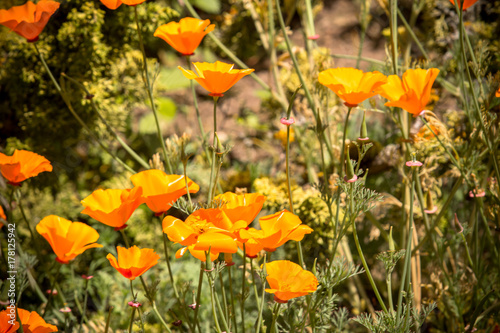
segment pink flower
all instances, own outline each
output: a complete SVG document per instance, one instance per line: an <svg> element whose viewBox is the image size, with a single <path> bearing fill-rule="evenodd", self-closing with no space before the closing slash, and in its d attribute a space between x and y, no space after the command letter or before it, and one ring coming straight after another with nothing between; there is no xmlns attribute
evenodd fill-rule
<svg viewBox="0 0 500 333"><path fill-rule="evenodd" d="M295 119L292 117L291 117L288 119L284 117L282 119L281 117L280 123L284 125L289 126L295 123Z"/></svg>
<svg viewBox="0 0 500 333"><path fill-rule="evenodd" d="M128 305L132 307L138 308L138 307L142 306L142 304L138 302L131 301L127 303L129 304Z"/></svg>
<svg viewBox="0 0 500 333"><path fill-rule="evenodd" d="M423 165L421 162L414 160L416 161L408 161L406 162L406 166L411 167L419 167Z"/></svg>
<svg viewBox="0 0 500 333"><path fill-rule="evenodd" d="M469 197L473 198L476 197L484 197L486 194L484 190L482 189L473 189L473 190L469 192Z"/></svg>
<svg viewBox="0 0 500 333"><path fill-rule="evenodd" d="M68 307L67 306L58 310L61 312L66 313L70 313L72 310Z"/></svg>
<svg viewBox="0 0 500 333"><path fill-rule="evenodd" d="M93 278L93 276L88 276L84 274L81 276L83 279L89 280Z"/></svg>

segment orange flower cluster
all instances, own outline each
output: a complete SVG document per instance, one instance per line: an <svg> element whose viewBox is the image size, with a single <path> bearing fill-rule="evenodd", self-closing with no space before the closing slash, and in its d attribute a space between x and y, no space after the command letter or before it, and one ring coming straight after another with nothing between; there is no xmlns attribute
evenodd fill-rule
<svg viewBox="0 0 500 333"><path fill-rule="evenodd" d="M290 299L306 295L317 290L318 284L318 280L312 272L305 270L299 265L287 260L279 260L264 264L268 275L267 275L266 279L270 287L264 291L274 294L274 300L279 303L287 303Z"/></svg>
<svg viewBox="0 0 500 333"><path fill-rule="evenodd" d="M430 99L431 89L434 82L439 72L435 67L427 70L421 69L409 69L403 75L402 81L397 75L392 75L388 77L376 71L365 73L360 70L352 68L335 68L320 72L318 79L320 83L326 86L336 93L340 98L344 100L346 106L351 107L355 107L365 100L378 94L389 100L385 105L402 108L416 117L422 115Z"/></svg>
<svg viewBox="0 0 500 333"><path fill-rule="evenodd" d="M259 252L263 250L270 252L274 252L279 247L290 240L301 241L305 235L314 231L313 229L303 224L299 217L286 210L274 214L263 217L259 219L260 229L250 228L248 230L244 229L239 230L240 248L243 248L243 242L245 245L245 252L248 257L256 257Z"/></svg>
<svg viewBox="0 0 500 333"><path fill-rule="evenodd" d="M258 194L236 194L228 192L214 198L223 202L222 208L206 209L200 209L194 212L184 221L172 216L166 216L162 223L163 231L171 241L185 246L176 252L176 257L180 258L188 251L196 258L202 261L206 261L206 252L210 249L211 260L215 260L221 253L235 253L238 247L242 250L245 243L246 256L256 257L259 252L263 250L271 252L290 240L301 241L305 234L310 234L314 230L303 224L297 216L285 210L259 219L260 229L248 228L249 224L253 221L260 211L265 200L265 196Z"/></svg>
<svg viewBox="0 0 500 333"><path fill-rule="evenodd" d="M97 231L91 227L81 222L72 222L70 221L55 215L50 215L41 220L36 227L37 232L47 240L51 246L57 257L56 260L62 264L66 264L87 249L103 247L102 245L96 243L99 237L99 235Z"/></svg>
<svg viewBox="0 0 500 333"><path fill-rule="evenodd" d="M34 42L38 40L38 37L48 22L50 18L60 6L58 2L46 0L42 0L35 4L29 0L25 5L15 6L7 10L0 10L0 24L7 27L19 35L27 39L28 42Z"/></svg>
<svg viewBox="0 0 500 333"><path fill-rule="evenodd" d="M37 176L39 173L47 171L52 171L52 165L45 157L29 151L23 150L15 150L13 156L8 156L0 152L0 171L4 178L7 179L8 183L15 186L20 186L21 182L29 178Z"/></svg>
<svg viewBox="0 0 500 333"><path fill-rule="evenodd" d="M11 309L5 310L0 312L0 332L5 333L14 333L19 329L21 321L23 332L26 333L45 333L58 332L57 326L46 323L42 317L35 311L31 312L17 307L18 319L19 320L15 320L17 315L11 313ZM14 318L14 324L11 323ZM15 316L12 318L11 315Z"/></svg>

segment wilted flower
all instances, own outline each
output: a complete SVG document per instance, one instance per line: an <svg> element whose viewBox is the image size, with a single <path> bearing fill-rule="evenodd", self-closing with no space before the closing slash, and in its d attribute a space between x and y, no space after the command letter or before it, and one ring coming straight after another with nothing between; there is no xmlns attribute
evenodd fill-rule
<svg viewBox="0 0 500 333"><path fill-rule="evenodd" d="M37 312L33 311L31 312L23 309L17 308L18 315L18 319L21 324L23 328L23 333L46 333L57 332L58 328L54 325L49 324L45 322L45 321ZM1 329L0 327L0 332L5 332Z"/></svg>
<svg viewBox="0 0 500 333"><path fill-rule="evenodd" d="M106 190L98 189L81 201L81 204L86 208L80 213L89 215L98 221L109 226L111 226L118 230L125 228L128 220L137 207L143 203L142 196L142 187L134 187L136 188L123 190L119 189L108 189Z"/></svg>
<svg viewBox="0 0 500 333"><path fill-rule="evenodd" d="M369 72L365 73L361 70L353 68L333 68L320 72L318 77L319 83L327 87L337 94L345 103L344 104L349 107L354 107L365 100L378 94L376 91L379 87L387 82L387 77L378 71Z"/></svg>
<svg viewBox="0 0 500 333"><path fill-rule="evenodd" d="M135 6L142 3L146 1L147 0L99 0L108 8L114 10L118 8L122 3L131 6Z"/></svg>
<svg viewBox="0 0 500 333"><path fill-rule="evenodd" d="M270 288L264 290L267 292L274 294L274 301L281 303L287 303L290 299L306 295L317 290L318 281L312 272L305 270L299 265L287 260L280 260L266 263L267 278L266 279L269 284Z"/></svg>
<svg viewBox="0 0 500 333"><path fill-rule="evenodd" d="M142 304L138 302L133 301L129 301L128 304L128 305L132 307L139 308L141 305L142 307Z"/></svg>
<svg viewBox="0 0 500 333"><path fill-rule="evenodd" d="M133 280L143 274L152 267L158 263L159 255L152 249L147 248L141 249L134 245L128 249L123 247L117 246L117 259L113 254L108 254L106 257L114 268L127 279Z"/></svg>
<svg viewBox="0 0 500 333"><path fill-rule="evenodd" d="M210 24L210 19L202 20L190 17L186 17L177 22L170 22L159 27L155 31L154 36L162 39L183 55L186 56L192 55L205 35L214 30L215 26L214 24Z"/></svg>
<svg viewBox="0 0 500 333"><path fill-rule="evenodd" d="M196 258L202 261L206 260L205 251L210 250L211 260L215 260L220 253L236 253L237 249L236 238L233 232L240 228L245 228L248 222L240 221L234 224L231 221L221 209L215 209L200 209L191 214L185 221L179 219L172 216L165 217L162 223L163 231L171 241L186 246L177 251L176 258L180 258L188 250Z"/></svg>
<svg viewBox="0 0 500 333"><path fill-rule="evenodd" d="M439 69L433 68L427 70L421 69L408 69L403 75L402 80L396 75L392 75L388 77L388 82L379 88L379 94L390 101L384 104L387 106L399 107L410 113L415 117L422 115L430 99L431 89L434 82L439 73Z"/></svg>
<svg viewBox="0 0 500 333"><path fill-rule="evenodd" d="M60 6L58 2L46 0L42 0L35 4L30 1L20 6L15 6L7 10L0 10L0 24L7 27L19 35L27 39L28 42L34 42L38 40L38 36L42 31L50 18Z"/></svg>
<svg viewBox="0 0 500 333"><path fill-rule="evenodd" d="M4 154L0 153L0 171L3 177L7 179L9 184L16 186L19 186L21 182L29 178L37 176L40 173L45 171L52 172L52 165L45 157L29 151L23 150L15 150L13 156L8 156Z"/></svg>
<svg viewBox="0 0 500 333"><path fill-rule="evenodd" d="M61 312L64 313L71 313L72 309L67 306L64 307L58 310Z"/></svg>
<svg viewBox="0 0 500 333"><path fill-rule="evenodd" d="M471 6L475 4L478 0L462 0L464 1L459 2L459 9L462 2L463 4L462 10L466 10L467 9ZM454 0L450 0L450 2L454 5L455 5L455 1Z"/></svg>
<svg viewBox="0 0 500 333"><path fill-rule="evenodd" d="M469 197L473 198L476 197L483 197L487 194L486 193L483 189L474 189L470 191L469 192Z"/></svg>
<svg viewBox="0 0 500 333"><path fill-rule="evenodd" d="M103 245L95 243L98 239L99 235L97 231L91 227L81 222L72 222L70 221L55 215L50 215L41 220L36 227L37 232L47 240L51 246L57 257L56 260L61 263L66 264L84 251L91 248L98 248L103 247Z"/></svg>
<svg viewBox="0 0 500 333"><path fill-rule="evenodd" d="M186 180L183 175L168 175L164 172L159 170L151 169L134 174L130 178L135 187L142 187L143 190L142 195L144 202L156 215L160 215L168 211L176 200L187 193L186 184ZM199 191L199 186L190 179L187 178L190 193L195 193Z"/></svg>
<svg viewBox="0 0 500 333"><path fill-rule="evenodd" d="M255 69L233 69L233 65L217 61L215 63L197 62L193 63L196 70L197 74L190 70L187 70L179 66L178 68L182 71L185 77L189 79L194 79L205 89L210 92L209 96L218 97L222 97L224 93L243 77L252 73Z"/></svg>
<svg viewBox="0 0 500 333"><path fill-rule="evenodd" d="M289 126L295 123L295 119L293 117L287 118L283 117L282 119L281 117L280 123L284 125Z"/></svg>

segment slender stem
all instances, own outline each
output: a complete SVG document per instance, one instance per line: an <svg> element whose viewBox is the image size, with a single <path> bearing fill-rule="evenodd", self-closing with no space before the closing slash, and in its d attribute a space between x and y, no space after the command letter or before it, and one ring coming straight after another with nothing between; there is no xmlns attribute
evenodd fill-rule
<svg viewBox="0 0 500 333"><path fill-rule="evenodd" d="M167 151L164 139L163 138L159 122L158 113L156 107L155 101L153 95L153 88L152 83L150 80L146 54L143 41L141 28L138 16L137 6L134 6L135 19L140 46L143 58L143 62L144 66L143 68L145 76L145 86L150 100L151 106L154 116L158 137L162 147L165 163L166 161L168 173L173 173L173 171Z"/></svg>
<svg viewBox="0 0 500 333"><path fill-rule="evenodd" d="M262 303L258 304L259 313L255 326L256 333L260 333L261 326L263 326L262 316L265 300L265 288L266 282L265 278L262 282L262 287L261 302ZM266 255L264 255L264 259L262 267L263 267L263 276L266 276Z"/></svg>
<svg viewBox="0 0 500 333"><path fill-rule="evenodd" d="M232 266L228 266L228 276L229 280L230 296L231 308L232 314L231 319L232 317L232 322L234 333L238 333L238 330L236 322L236 314L234 298L233 284L232 280L232 276L231 272L232 270Z"/></svg>
<svg viewBox="0 0 500 333"><path fill-rule="evenodd" d="M285 149L286 157L286 173L287 183L288 195L290 210L290 212L294 214L293 202L291 186L290 171L290 158L289 154L290 148L290 127L288 124L287 128L287 132L286 151Z"/></svg>
<svg viewBox="0 0 500 333"><path fill-rule="evenodd" d="M246 251L245 242L243 245L243 258L242 279L242 285L240 310L241 314L242 328L243 333L245 333L245 315L244 311L245 309L244 305L245 301L245 284L246 264Z"/></svg>
<svg viewBox="0 0 500 333"><path fill-rule="evenodd" d="M227 303L226 293L223 280L222 274L223 273L219 272L219 276L220 286L222 294L222 300L224 307L223 316L225 316L226 323L230 321L228 306Z"/></svg>
<svg viewBox="0 0 500 333"><path fill-rule="evenodd" d="M367 276L375 294L378 301L379 301L380 305L385 313L389 313L382 299L371 273L366 261L362 250L359 241L354 218L353 220L352 230L355 242L356 247L364 268L366 272ZM351 182L350 193L350 200L352 206L353 196L353 185Z"/></svg>
<svg viewBox="0 0 500 333"><path fill-rule="evenodd" d="M276 302L274 308L273 313L273 317L271 327L271 333L278 333L277 324L277 320L279 316L279 311L281 304L281 303Z"/></svg>
<svg viewBox="0 0 500 333"><path fill-rule="evenodd" d="M419 40L418 39L410 25L409 25L407 21L402 13L399 8L397 10L397 14L399 18L405 27L406 28L405 32L408 32L410 36L413 40L426 60L429 60L429 57L423 46Z"/></svg>
<svg viewBox="0 0 500 333"><path fill-rule="evenodd" d="M412 167L412 177L410 199L409 229L408 235L407 246L405 254L405 259L399 292L398 298L397 313L396 319L398 324L401 320L403 291L404 291L408 294L411 277L410 270L411 272L411 260L412 254L411 250L413 234L413 209L414 203L415 185L415 181L417 169L416 167Z"/></svg>
<svg viewBox="0 0 500 333"><path fill-rule="evenodd" d="M85 123L74 110L70 102L66 97L58 82L54 77L38 48L36 44L37 43L33 43L35 49L44 67L52 81L57 90L63 99L63 100L71 113L78 122L88 133L90 137L98 143L100 147L119 163L127 170L132 173L136 172L131 168L123 161L114 154L106 147L102 143Z"/></svg>
<svg viewBox="0 0 500 333"><path fill-rule="evenodd" d="M398 39L397 41L398 35L397 16L398 0L390 0L390 26L391 46L391 50L393 69L393 73L397 75L398 71L398 57L397 53L398 45Z"/></svg>
<svg viewBox="0 0 500 333"><path fill-rule="evenodd" d="M260 311L260 309L259 307L261 302L260 301L258 294L257 287L255 281L255 274L253 266L253 258L251 258L250 261L251 275L253 287L256 303L256 304L258 307L258 311Z"/></svg>
<svg viewBox="0 0 500 333"><path fill-rule="evenodd" d="M93 109L97 114L108 130L108 131L112 133L115 138L126 151L144 168L149 169L150 167L148 163L142 158L123 140L109 123L103 115L100 110L97 106L93 98L90 98L90 102ZM64 73L60 75L72 82L85 92L86 96L92 96L88 90L84 85L73 78L70 77Z"/></svg>
<svg viewBox="0 0 500 333"><path fill-rule="evenodd" d="M104 333L107 333L109 329L110 325L111 314L113 309L113 306L110 306L108 312L107 321L106 319L106 324L105 328Z"/></svg>
<svg viewBox="0 0 500 333"><path fill-rule="evenodd" d="M203 282L204 264L205 263L201 262L199 277L199 280L197 290L195 307L194 311L194 321L198 327L199 333L202 333L198 321L198 314L200 305L202 286Z"/></svg>
<svg viewBox="0 0 500 333"><path fill-rule="evenodd" d="M43 313L42 314L42 318L44 318L50 306L49 306L53 295L53 291L58 278L59 277L62 266L62 264L59 264L57 270L56 274L54 277L53 281L51 282L50 289L50 293L48 297L46 305Z"/></svg>
<svg viewBox="0 0 500 333"><path fill-rule="evenodd" d="M130 319L129 330L128 332L131 333L133 332L133 324L134 320L135 312L137 308L136 307L132 307L132 311ZM136 300L136 299L133 288L133 284L132 280L129 280L130 284L130 287L134 303Z"/></svg>
<svg viewBox="0 0 500 333"><path fill-rule="evenodd" d="M310 108L314 116L317 120L317 116L318 110L316 104L313 99L303 75L300 69L298 62L294 53L292 49L291 43L287 34L285 24L281 10L280 5L280 1L276 0L276 5L278 18L283 34L288 51L293 63L295 69L298 76L303 89ZM333 160L333 151L326 135L324 130L322 134L326 144L329 155L331 160Z"/></svg>
<svg viewBox="0 0 500 333"><path fill-rule="evenodd" d="M124 229L120 229L120 233L121 233L127 248L130 248L130 243L127 236L126 235L124 231Z"/></svg>
<svg viewBox="0 0 500 333"><path fill-rule="evenodd" d="M168 325L164 320L162 316L160 314L157 308L156 304L157 303L153 301L152 304L153 310L155 313L155 314L160 321L163 326L167 331L167 332L171 333L171 331Z"/></svg>
<svg viewBox="0 0 500 333"><path fill-rule="evenodd" d="M212 161L210 178L210 182L208 196L208 201L209 205L212 203L213 199L213 194L216 184L214 184L214 177L216 160L217 140L216 142L217 136L216 138L217 126L217 104L219 97L214 97L213 100L214 107L213 110L213 142Z"/></svg>
<svg viewBox="0 0 500 333"><path fill-rule="evenodd" d="M41 253L39 249L40 249L37 238L35 238L35 235L28 219L25 213L21 198L21 193L20 189L16 189L16 193L18 198L15 198L18 200L16 200L19 206L22 216L25 221L27 225L33 242L35 247L36 253Z"/></svg>
<svg viewBox="0 0 500 333"><path fill-rule="evenodd" d="M86 314L88 298L88 291L90 284L90 279L87 279L86 281L84 299L83 306L82 317L80 321L79 332L80 333L82 330L82 326L85 319L86 321Z"/></svg>

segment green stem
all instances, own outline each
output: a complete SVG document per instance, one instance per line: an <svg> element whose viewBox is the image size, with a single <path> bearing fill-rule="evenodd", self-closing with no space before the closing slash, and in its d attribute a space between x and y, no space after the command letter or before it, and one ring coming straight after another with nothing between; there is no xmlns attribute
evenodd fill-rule
<svg viewBox="0 0 500 333"><path fill-rule="evenodd" d="M398 54L397 56L398 42L397 40L398 36L397 18L398 0L390 0L390 26L391 46L391 50L393 69L393 73L397 75L398 71Z"/></svg>
<svg viewBox="0 0 500 333"><path fill-rule="evenodd" d="M81 333L84 320L86 320L86 314L88 298L88 291L90 283L90 279L87 279L86 281L84 298L82 316L81 321L80 319L79 333Z"/></svg>
<svg viewBox="0 0 500 333"><path fill-rule="evenodd" d="M156 304L157 303L153 301L152 304L153 310L155 314L160 321L161 323L168 333L171 333L171 331L169 327L160 314L157 308Z"/></svg>
<svg viewBox="0 0 500 333"><path fill-rule="evenodd" d="M93 98L90 98L90 102L93 109L97 114L100 119L108 130L115 138L120 144L139 164L146 169L150 168L149 164L143 159L123 140L109 123L103 115L97 106ZM91 96L91 95L87 88L82 84L76 80L70 77L64 73L60 75L72 82L85 92L86 96Z"/></svg>
<svg viewBox="0 0 500 333"><path fill-rule="evenodd" d="M132 307L132 311L130 319L129 329L129 333L132 333L134 319L136 308L137 307ZM133 288L133 284L132 280L129 280L130 284L131 293L132 293L133 300L135 303L136 299L135 294Z"/></svg>
<svg viewBox="0 0 500 333"><path fill-rule="evenodd" d="M413 40L426 60L429 60L429 57L423 46L415 34L412 27L410 26L405 18L399 8L397 10L397 14L399 18L402 22L410 36Z"/></svg>
<svg viewBox="0 0 500 333"><path fill-rule="evenodd" d="M236 314L234 298L233 284L232 280L232 276L231 272L232 270L232 266L228 266L228 273L230 292L230 296L231 306L232 316L231 316L233 324L233 328L235 333L238 333L238 330L236 320Z"/></svg>
<svg viewBox="0 0 500 333"><path fill-rule="evenodd" d="M277 322L277 320L279 316L279 311L281 304L281 303L276 302L274 308L273 313L273 317L271 327L271 333L278 333Z"/></svg>
<svg viewBox="0 0 500 333"><path fill-rule="evenodd" d="M241 314L242 328L243 333L245 333L245 315L244 311L245 309L244 305L245 301L245 283L246 263L246 251L245 242L243 245L243 255L242 260L243 258L242 278L242 285L240 310Z"/></svg>
<svg viewBox="0 0 500 333"><path fill-rule="evenodd" d="M266 282L265 278L262 282L262 287L261 302L262 303L258 304L259 313L255 326L256 333L260 333L261 326L263 326L262 316L265 300L265 288ZM263 267L263 276L266 276L266 255L264 255L264 259L262 267Z"/></svg>
<svg viewBox="0 0 500 333"><path fill-rule="evenodd" d="M295 69L298 76L303 89L310 108L314 116L316 120L318 111L318 110L306 83L306 82L302 73L295 55L292 49L291 43L287 34L285 24L281 10L280 5L280 1L276 0L276 5L278 18L283 34L288 51L293 63ZM333 162L334 158L333 151L326 135L324 130L322 134L325 141L330 158Z"/></svg>
<svg viewBox="0 0 500 333"><path fill-rule="evenodd" d="M150 80L146 54L143 41L141 28L138 16L137 6L134 6L134 10L136 26L139 39L140 47L142 53L144 66L143 68L145 76L145 85L150 101L152 110L154 115L157 132L158 138L161 144L165 161L167 165L167 169L170 174L174 173L169 159L164 139L163 138L159 122L158 114L156 106L153 95L153 88Z"/></svg>
<svg viewBox="0 0 500 333"><path fill-rule="evenodd" d="M367 274L367 276L375 294L378 301L379 301L380 305L385 313L389 313L383 301L376 285L366 261L362 250L359 241L356 228L355 221L354 219L352 222L352 230L355 242L356 247L364 268ZM350 197L350 201L352 201L353 193L353 185L351 182Z"/></svg>
<svg viewBox="0 0 500 333"><path fill-rule="evenodd" d="M41 253L37 238L35 238L35 235L31 226L29 220L28 220L24 210L21 198L21 193L20 189L16 189L16 193L18 198L16 198L16 200L19 206L22 216L26 223L28 227L31 237L32 240L34 244L35 250L37 254Z"/></svg>
<svg viewBox="0 0 500 333"><path fill-rule="evenodd" d="M132 173L136 172L131 168L123 161L114 154L106 147L102 143L91 130L86 124L78 115L74 110L70 102L65 95L59 84L53 75L38 48L36 44L37 43L33 43L35 49L45 69L48 74L57 90L71 113L78 122L88 133L90 137L98 143L100 147L127 170Z"/></svg>
<svg viewBox="0 0 500 333"><path fill-rule="evenodd" d="M258 294L257 287L255 281L255 274L253 266L253 258L251 258L250 261L251 275L253 287L256 303L257 307L258 305L258 309L259 313L261 311L260 306L261 303ZM263 323L257 323L258 326L262 324Z"/></svg>
<svg viewBox="0 0 500 333"><path fill-rule="evenodd" d="M198 328L199 332L200 333L202 333L201 330L198 320L198 314L200 305L202 286L203 282L204 264L205 263L201 262L200 270L199 279L197 290L195 307L194 311L194 321Z"/></svg>
<svg viewBox="0 0 500 333"><path fill-rule="evenodd" d="M208 196L208 202L210 206L213 200L213 194L216 184L214 184L214 178L216 159L217 141L216 143L217 136L216 138L217 128L217 104L219 97L213 97L213 102L214 106L213 111L213 142L212 161L210 178L210 182Z"/></svg>
<svg viewBox="0 0 500 333"><path fill-rule="evenodd" d="M417 169L416 167L412 167L412 178L410 198L409 230L408 235L407 246L405 254L405 260L398 297L397 314L396 318L398 325L401 320L403 291L408 295L411 278L411 262L412 252L411 245L412 247L413 225L413 208L414 204L415 184L415 180Z"/></svg>
<svg viewBox="0 0 500 333"><path fill-rule="evenodd" d="M49 290L51 291L47 299L47 302L43 313L42 314L42 318L44 318L50 306L49 306L53 295L53 291L60 273L62 266L62 264L59 264L57 270L56 275L55 275L53 280L51 283L50 288Z"/></svg>
<svg viewBox="0 0 500 333"><path fill-rule="evenodd" d="M106 324L105 328L104 333L107 333L109 329L110 325L111 314L113 309L113 306L110 306L108 312L107 321L106 319Z"/></svg>
<svg viewBox="0 0 500 333"><path fill-rule="evenodd" d="M230 320L228 307L227 302L226 293L223 280L222 274L223 273L219 272L219 276L220 286L222 294L222 300L224 307L222 315L225 317L226 322L229 322Z"/></svg>

